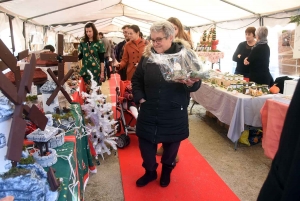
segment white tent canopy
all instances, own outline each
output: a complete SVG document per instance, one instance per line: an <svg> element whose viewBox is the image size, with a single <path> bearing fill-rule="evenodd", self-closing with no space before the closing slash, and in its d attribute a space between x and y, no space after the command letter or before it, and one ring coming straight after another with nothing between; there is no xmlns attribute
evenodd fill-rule
<svg viewBox="0 0 300 201"><path fill-rule="evenodd" d="M232 60L232 55L236 48L239 42L244 41L244 31L246 27L251 26L257 27L261 25L266 25L269 29L269 45L271 49L270 68L273 74L278 75L280 63L278 51L280 44L278 41L280 33L284 30L294 29L296 24L288 24L291 16L300 15L300 0L294 0L195 0L51 0L2 0L0 6L0 38L5 41L5 44L11 48L9 29L8 16L15 16L12 22L14 29L14 35L20 39L15 41L16 52L26 48L33 35L38 36L39 40L32 40L42 48L43 43L51 44L55 46L56 36L57 33L64 33L67 42L72 42L78 37L82 37L84 33L84 27L87 22L93 22L99 32L105 33L107 37L114 38L116 43L122 37L121 28L127 24L135 24L139 26L144 35L149 35L149 28L153 22L174 17L178 18L190 33L195 46L200 41L201 33L211 27L216 25L217 37L219 41L218 49L225 52L225 57L222 61L222 69L228 71L234 69L235 64ZM25 21L25 37L22 36L22 21ZM297 61L296 63L295 74L299 74L297 70ZM24 38L26 42L25 46Z"/></svg>
<svg viewBox="0 0 300 201"><path fill-rule="evenodd" d="M257 18L291 10L295 10L300 9L300 5L299 0L250 0L246 2L242 0L148 0L70 0L54 0L50 1L46 0L15 0L13 1L4 1L4 3L0 3L0 10L24 20L36 24L46 26L53 26L55 31L67 32L77 36L81 36L83 31L79 29L84 25L76 25L80 22L85 23L89 21L94 21L98 30L106 33L111 32L119 31L122 26L126 24L137 24L142 28L145 33L149 33L149 27L152 22L168 18L172 16L177 17L186 27L192 27L248 18Z"/></svg>

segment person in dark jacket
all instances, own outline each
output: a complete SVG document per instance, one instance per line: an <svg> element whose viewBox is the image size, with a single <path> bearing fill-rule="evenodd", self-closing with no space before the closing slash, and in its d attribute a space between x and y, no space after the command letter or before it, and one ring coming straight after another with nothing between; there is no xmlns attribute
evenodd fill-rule
<svg viewBox="0 0 300 201"><path fill-rule="evenodd" d="M287 112L284 124L282 131L279 145L278 150L273 160L270 171L263 185L258 197L258 201L300 201L300 188L299 190L300 182L300 134L299 130L300 120L300 82L298 82L296 89Z"/></svg>
<svg viewBox="0 0 300 201"><path fill-rule="evenodd" d="M130 40L127 33L128 31L128 27L129 29L130 25L125 25L122 27L123 33L125 40L117 44L115 48L115 55L117 62L121 62L122 57L124 50L124 45ZM124 68L120 70L119 69L118 74L120 74L120 79L123 81L127 80L127 76L126 74L127 68Z"/></svg>
<svg viewBox="0 0 300 201"><path fill-rule="evenodd" d="M178 82L166 82L161 72L159 64L152 61L148 62L149 58L153 58L159 55L180 53L183 50L192 51L187 42L183 40L173 41L175 37L175 31L171 23L167 21L153 23L150 30L151 43L146 47L144 54L139 63L131 81L132 82L133 96L136 103L140 105L140 110L136 126L136 133L139 139L139 146L143 162L142 166L145 168L145 174L136 181L136 185L140 187L144 186L157 178L157 174L156 169L158 165L156 159L157 144L162 142L164 150L161 160L162 166L162 173L160 179L160 184L163 188L169 185L171 172L175 165L175 160L181 141L185 139L189 136L189 131L187 105L189 101L186 97L189 92L194 92L200 88L201 83L200 79L194 80L189 79Z"/></svg>
<svg viewBox="0 0 300 201"><path fill-rule="evenodd" d="M239 74L245 76L243 77L249 78L249 67L248 65L244 65L244 59L249 56L253 46L254 46L256 42L255 38L255 34L256 28L254 27L248 27L245 31L245 35L246 41L240 43L237 48L234 54L233 55L233 61L237 62L237 66L235 70L235 74Z"/></svg>
<svg viewBox="0 0 300 201"><path fill-rule="evenodd" d="M273 85L273 81L274 82L269 70L270 50L270 49L267 43L268 43L267 37L268 35L268 30L266 27L262 26L258 28L256 32L257 42L252 49L252 50L249 56L245 58L244 63L245 65L249 65L249 80L254 82L258 84L268 84L269 86Z"/></svg>

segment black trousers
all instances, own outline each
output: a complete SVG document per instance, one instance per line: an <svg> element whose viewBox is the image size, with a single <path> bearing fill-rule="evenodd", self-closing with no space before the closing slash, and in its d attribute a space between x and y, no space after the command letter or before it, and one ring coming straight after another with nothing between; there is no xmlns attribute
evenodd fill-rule
<svg viewBox="0 0 300 201"><path fill-rule="evenodd" d="M106 77L107 75L107 79L110 79L111 75L109 64L109 57L106 57L105 60L105 66L104 66Z"/></svg>
<svg viewBox="0 0 300 201"><path fill-rule="evenodd" d="M139 146L143 162L142 166L149 171L155 171L158 165L156 161L157 144L155 144L150 141L146 140L142 138L138 138L139 140ZM175 166L176 162L175 161L178 151L180 145L180 141L178 142L166 143L162 143L164 150L161 160L161 163L170 166Z"/></svg>

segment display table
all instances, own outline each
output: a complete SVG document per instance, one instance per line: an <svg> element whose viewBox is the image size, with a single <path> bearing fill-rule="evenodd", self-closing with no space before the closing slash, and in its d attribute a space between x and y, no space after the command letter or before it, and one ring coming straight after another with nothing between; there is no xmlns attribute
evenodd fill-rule
<svg viewBox="0 0 300 201"><path fill-rule="evenodd" d="M51 167L55 170L56 170L55 174L57 178L61 178L63 179L63 183L61 184L60 189L58 201L72 200L72 201L76 200L80 200L79 196L80 194L80 186L78 180L80 176L79 174L78 176L78 167L76 166L77 162L76 153L76 143L72 142L72 140L65 139L66 141L63 145L55 149L57 153L58 157L58 161ZM70 160L71 164L71 167L68 161L64 159L60 156L69 157L70 155L71 154ZM72 172L72 168L74 170L75 176L75 178ZM48 171L48 168L45 168L46 171Z"/></svg>
<svg viewBox="0 0 300 201"><path fill-rule="evenodd" d="M88 144L88 137L85 133L81 133L85 130L84 125L84 120L82 117L81 109L80 105L76 103L71 103L71 111L75 119L75 125L72 127L75 129L68 131L65 135L65 142L62 146L55 148L56 152L57 150L58 160L52 167L56 170L55 174L57 178L63 178L63 183L59 196L59 201L68 201L83 200L83 193L89 177L89 170L95 170L96 167L93 165L92 158ZM33 144L33 141L24 140L24 144L27 145ZM68 160L65 161L66 157L70 157L71 166ZM46 172L49 169L45 168ZM73 168L74 174L72 171ZM77 127L78 129L74 128Z"/></svg>
<svg viewBox="0 0 300 201"><path fill-rule="evenodd" d="M289 105L289 100L282 101L273 99L270 99L266 101L261 110L261 116L262 120L263 132L262 146L264 150L265 155L270 158L273 159L278 149L280 138L286 115Z"/></svg>
<svg viewBox="0 0 300 201"><path fill-rule="evenodd" d="M210 86L210 84L202 83L200 89L190 94L194 101L195 101L201 105L214 115L222 122L230 126L227 135L232 142L237 142L241 135L241 134L245 129L245 125L257 127L262 127L261 121L260 110L267 99L274 97L271 94L258 97L253 97L239 93L237 95L233 95L232 92L228 92L226 89L215 87Z"/></svg>
<svg viewBox="0 0 300 201"><path fill-rule="evenodd" d="M207 60L212 63L212 67L213 69L213 64L215 63L219 63L220 66L220 59L224 58L224 52L196 52L199 57L203 57Z"/></svg>
<svg viewBox="0 0 300 201"><path fill-rule="evenodd" d="M80 186L77 181L80 176L83 177L83 175L79 175L78 172L77 160L76 151L76 140L72 133L74 132L69 132L69 136L65 136L65 142L62 146L55 148L56 152L57 152L58 158L57 162L52 166L51 166L55 171L55 176L58 178L62 178L62 183L60 187L59 198L58 196L58 201L72 200L73 201L77 200L79 201L80 190ZM24 140L24 145L28 146L33 144L33 142L28 140ZM67 159L65 158L70 157L70 163ZM72 168L74 171L75 175L72 174ZM45 171L48 171L49 167L48 169L46 166ZM77 184L73 186L72 184Z"/></svg>

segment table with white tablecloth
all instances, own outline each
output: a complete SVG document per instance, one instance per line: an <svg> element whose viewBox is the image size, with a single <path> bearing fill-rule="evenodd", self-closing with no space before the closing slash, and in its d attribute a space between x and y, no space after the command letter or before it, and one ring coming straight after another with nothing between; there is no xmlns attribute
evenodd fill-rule
<svg viewBox="0 0 300 201"><path fill-rule="evenodd" d="M237 142L241 135L241 134L245 129L245 125L256 127L262 127L261 119L260 110L267 99L271 99L274 95L270 94L257 97L246 95L240 93L234 94L230 92L223 88L211 86L210 84L203 83L198 91L191 93L191 97L198 103L203 106L206 110L210 112L214 115L222 122L230 126L227 135L232 142Z"/></svg>

